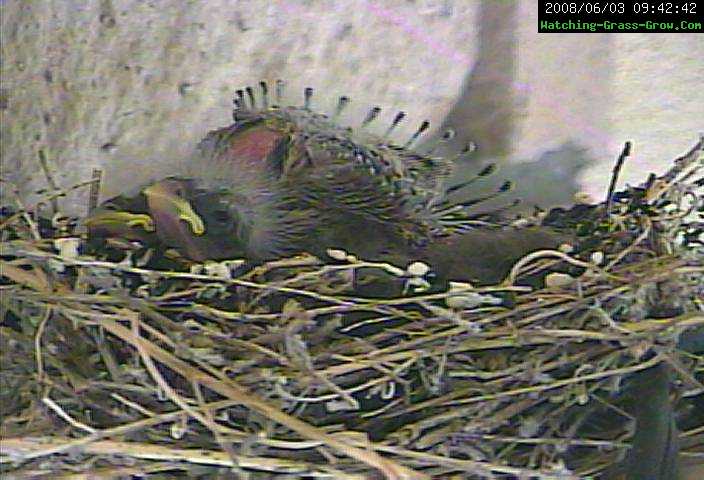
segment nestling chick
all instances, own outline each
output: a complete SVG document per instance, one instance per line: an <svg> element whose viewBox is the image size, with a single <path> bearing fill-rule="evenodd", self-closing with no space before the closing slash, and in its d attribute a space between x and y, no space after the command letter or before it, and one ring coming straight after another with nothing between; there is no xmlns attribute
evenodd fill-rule
<svg viewBox="0 0 704 480"><path fill-rule="evenodd" d="M263 85L263 107L246 106L243 94L238 95L234 124L207 134L191 161L177 163L168 177L145 186L135 197L121 196L106 203L88 219L91 236L131 236L138 240L150 239L180 251L182 255L197 261L237 257L257 262L305 251L323 257L328 248L341 248L362 258L405 265L414 260L426 260L443 277L491 283L500 280L514 261L532 250L557 246L565 237L547 229L510 229L486 222L492 215L471 212L483 199L452 205L447 202L442 184L452 171L454 161L418 153L364 132L354 132L309 109L310 93L307 89L305 107L268 107L267 88ZM370 122L379 110L374 108L364 123ZM412 141L428 127L424 122ZM390 130L402 119L398 114Z"/></svg>

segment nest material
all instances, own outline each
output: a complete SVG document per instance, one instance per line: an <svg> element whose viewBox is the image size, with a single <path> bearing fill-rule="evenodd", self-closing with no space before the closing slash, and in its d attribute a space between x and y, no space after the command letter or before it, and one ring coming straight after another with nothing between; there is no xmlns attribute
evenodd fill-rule
<svg viewBox="0 0 704 480"><path fill-rule="evenodd" d="M664 175L614 195L603 204L551 211L541 222L576 232L580 241L557 251L536 251L518 262L501 285L479 288L461 284L437 293L412 292L425 284L423 264L407 268L363 261L335 250L330 263L307 257L284 259L245 270L236 262L206 264L194 269L175 259L168 269L156 267L150 254L124 245L120 255L88 250L71 222L57 216L46 226L21 204L2 219L2 297L0 403L2 434L0 472L11 478L71 478L84 472L100 478L119 478L137 474L151 478L231 478L233 470L242 478L581 478L610 471L629 455L641 398L633 399L637 376L665 364L672 373L682 461L704 462L704 421L696 406L703 392L704 304L701 178L704 145L702 141ZM354 296L353 281L362 271L378 271L406 283L408 293L398 298L371 299ZM551 270L540 290L520 285L521 279Z"/></svg>

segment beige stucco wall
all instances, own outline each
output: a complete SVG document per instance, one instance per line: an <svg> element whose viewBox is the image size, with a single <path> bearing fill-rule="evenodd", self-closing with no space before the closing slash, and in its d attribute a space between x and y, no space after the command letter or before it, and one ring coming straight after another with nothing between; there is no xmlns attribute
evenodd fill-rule
<svg viewBox="0 0 704 480"><path fill-rule="evenodd" d="M36 160L43 149L63 187L88 178L94 165L106 169L105 195L110 195L147 178L169 170L163 165L188 153L207 130L228 123L232 89L261 80L287 79L291 101L298 97L304 86L315 87L315 107L328 111L340 93L354 98L346 119L358 121L371 104L384 106L383 120L389 121L396 109L404 109L415 122L406 124L405 135L424 118L439 126L448 115L461 136L476 139L485 155L527 162L570 142L588 148L586 156L598 162L580 177L588 191L601 195L612 161L624 140L635 141L634 163L623 172L628 180L642 179L646 169L664 170L668 159L684 151L704 128L701 114L704 110L704 36L695 34L536 34L536 0L496 2L437 0L383 0L233 1L127 0L5 0L1 8L2 80L0 104L2 175L17 182L25 194L45 185ZM84 205L85 197L72 197L64 206Z"/></svg>

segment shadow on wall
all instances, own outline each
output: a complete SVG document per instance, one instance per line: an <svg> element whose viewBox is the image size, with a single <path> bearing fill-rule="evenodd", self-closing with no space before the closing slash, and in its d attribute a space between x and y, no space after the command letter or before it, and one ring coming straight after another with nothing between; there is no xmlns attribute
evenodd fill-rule
<svg viewBox="0 0 704 480"><path fill-rule="evenodd" d="M461 201L473 196L488 194L507 179L514 180L517 186L512 193L492 202L492 206L505 205L515 198L520 198L523 211L536 205L547 206L573 204L575 194L580 190L578 182L579 174L595 162L587 147L581 145L578 137L585 134L576 128L575 136L531 159L516 157L515 148L524 126L521 122L529 119L526 112L532 94L546 95L537 84L532 89L518 81L517 64L519 60L518 44L519 40L519 1L483 1L478 12L478 50L476 62L467 74L459 97L443 122L439 135L451 128L456 136L435 151L443 155L451 155L470 143L477 144L477 151L460 161L451 184L460 183L470 178L479 170L479 166L491 162L503 164L502 170L479 185L474 186L469 193L457 193L455 200ZM569 123L571 115L581 115L571 111L569 105L555 105L556 115ZM527 61L541 62L538 56ZM552 128L548 125L537 128Z"/></svg>
<svg viewBox="0 0 704 480"><path fill-rule="evenodd" d="M517 107L515 87L517 55L517 14L518 6L516 1L497 2L493 1L483 1L478 11L477 56L473 66L466 76L460 96L443 121L441 132L452 127L456 132L456 136L449 144L456 152L469 142L475 142L479 147L474 158L499 158L507 156L511 152L512 140L516 133Z"/></svg>

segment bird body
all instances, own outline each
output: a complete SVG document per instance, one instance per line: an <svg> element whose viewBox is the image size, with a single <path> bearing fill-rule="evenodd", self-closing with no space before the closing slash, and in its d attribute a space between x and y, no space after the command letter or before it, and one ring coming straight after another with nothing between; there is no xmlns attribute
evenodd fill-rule
<svg viewBox="0 0 704 480"><path fill-rule="evenodd" d="M494 284L502 281L512 267L521 257L536 250L553 249L559 245L573 240L570 234L545 227L496 227L472 229L459 234L437 239L426 247L415 252L418 259L432 266L438 277L460 281Z"/></svg>
<svg viewBox="0 0 704 480"><path fill-rule="evenodd" d="M250 89L252 108L245 108L242 94L233 115L236 121L230 126L210 132L200 143L193 158L176 164L169 175L143 187L136 196L132 192L106 202L87 221L93 236L123 235L141 227L142 233L131 235L141 240L153 228L152 238L194 260L242 257L256 262L304 252L321 256L330 248L340 248L366 259L402 263L423 258L460 280L478 274L484 278L496 278L488 272L516 258L507 244L512 240L520 246L518 255L556 243L549 233L520 232L498 227L476 230L467 228L483 216L468 214L467 209L482 199L451 206L445 201L443 183L452 172L453 160L419 153L393 144L380 137L339 126L335 121L306 107L255 107ZM456 260L458 252L477 268L463 269Z"/></svg>

